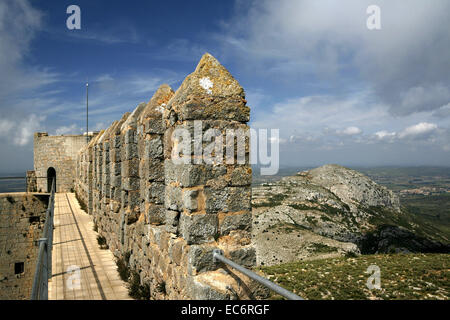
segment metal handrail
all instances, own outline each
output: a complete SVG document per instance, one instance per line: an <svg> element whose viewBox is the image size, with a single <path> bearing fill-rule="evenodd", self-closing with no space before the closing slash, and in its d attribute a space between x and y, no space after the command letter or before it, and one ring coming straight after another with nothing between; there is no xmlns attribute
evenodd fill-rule
<svg viewBox="0 0 450 320"><path fill-rule="evenodd" d="M52 254L53 232L54 205L55 191L55 178L53 178L48 207L46 213L46 219L42 236L39 240L39 251L35 271L31 295L31 300L48 300L48 280L50 279L52 272Z"/></svg>
<svg viewBox="0 0 450 320"><path fill-rule="evenodd" d="M230 266L249 277L286 298L290 300L304 300L303 298L293 293L270 281L247 269L224 257L223 252L219 249L213 249L213 261L216 262L218 260Z"/></svg>

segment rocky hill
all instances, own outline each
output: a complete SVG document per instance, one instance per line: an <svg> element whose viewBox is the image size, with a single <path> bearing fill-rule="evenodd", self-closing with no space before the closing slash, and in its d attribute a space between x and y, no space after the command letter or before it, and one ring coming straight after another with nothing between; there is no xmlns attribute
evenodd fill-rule
<svg viewBox="0 0 450 320"><path fill-rule="evenodd" d="M353 255L362 253L403 252L448 252L449 247L427 236L423 231L401 208L399 199L393 192L378 184L359 172L336 165L326 165L312 170L299 172L294 176L284 177L279 181L265 184L253 188L253 239L256 246L258 264L267 265L312 258L328 258L344 255Z"/></svg>

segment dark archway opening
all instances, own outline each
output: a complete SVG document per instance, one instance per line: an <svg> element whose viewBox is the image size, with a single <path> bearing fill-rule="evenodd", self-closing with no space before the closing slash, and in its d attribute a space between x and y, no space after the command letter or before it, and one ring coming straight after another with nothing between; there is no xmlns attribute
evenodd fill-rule
<svg viewBox="0 0 450 320"><path fill-rule="evenodd" d="M51 190L53 178L55 178L55 192L56 190L56 172L54 168L53 167L49 167L47 171L47 192L51 193Z"/></svg>

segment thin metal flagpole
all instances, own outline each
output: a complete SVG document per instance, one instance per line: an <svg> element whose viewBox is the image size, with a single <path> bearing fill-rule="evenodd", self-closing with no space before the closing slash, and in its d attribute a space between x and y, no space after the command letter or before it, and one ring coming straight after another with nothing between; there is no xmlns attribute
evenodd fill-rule
<svg viewBox="0 0 450 320"><path fill-rule="evenodd" d="M88 85L89 85L87 80L86 85L86 139L87 145L89 142L89 138L88 121Z"/></svg>

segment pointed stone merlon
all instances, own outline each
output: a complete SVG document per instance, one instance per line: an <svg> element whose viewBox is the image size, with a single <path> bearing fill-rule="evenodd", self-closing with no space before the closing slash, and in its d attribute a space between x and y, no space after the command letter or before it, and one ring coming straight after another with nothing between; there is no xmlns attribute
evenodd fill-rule
<svg viewBox="0 0 450 320"><path fill-rule="evenodd" d="M138 119L143 110L145 109L146 103L140 103L123 123L121 126L122 145L121 150L121 176L122 180L121 187L121 210L120 214L125 216L125 220L127 223L131 223L137 220L140 212L140 206L141 202L140 195L139 162L137 134Z"/></svg>
<svg viewBox="0 0 450 320"><path fill-rule="evenodd" d="M111 208L114 213L118 213L120 208L121 194L122 177L121 166L122 162L121 158L122 148L123 142L122 144L121 128L123 123L127 120L131 113L127 112L122 117L119 121L115 128L111 131L110 136L110 144L111 142L110 151L111 175Z"/></svg>
<svg viewBox="0 0 450 320"><path fill-rule="evenodd" d="M179 120L224 120L237 121L245 123L249 121L250 117L250 109L246 105L244 90L233 76L210 54L206 52L201 59L194 72L186 78L169 103L168 109L173 109L177 114Z"/></svg>
<svg viewBox="0 0 450 320"><path fill-rule="evenodd" d="M222 249L226 255L235 258L237 262L251 267L256 261L255 251L251 244L251 168L248 155L249 147L249 139L243 139L245 155L244 162L237 163L236 153L232 162L227 161L225 148L227 132L232 131L236 133L240 131L248 135L249 131L248 125L250 110L246 103L244 90L228 71L211 54L204 54L194 72L187 77L169 102L164 113L167 128L165 136L165 187L166 224L178 217L176 223L178 232L189 245L201 246L197 249L209 255L213 246ZM205 137L208 129L213 129L222 141L223 158L216 158L213 165L205 160L205 150L212 140ZM189 132L192 146L186 155L183 150L183 156L190 158L188 163L174 162L174 153L184 138L173 135L179 128ZM204 270L197 266L195 262L190 267L192 275ZM231 149L237 150L238 140L231 140Z"/></svg>
<svg viewBox="0 0 450 320"><path fill-rule="evenodd" d="M164 179L164 149L163 138L166 128L165 123L162 116L170 99L174 96L174 92L167 84L163 84L158 89L142 111L138 120L138 129L137 133L139 160L140 192L141 200L141 212L145 213L145 222L154 225L159 225L164 224L166 215L164 205L165 186Z"/></svg>

